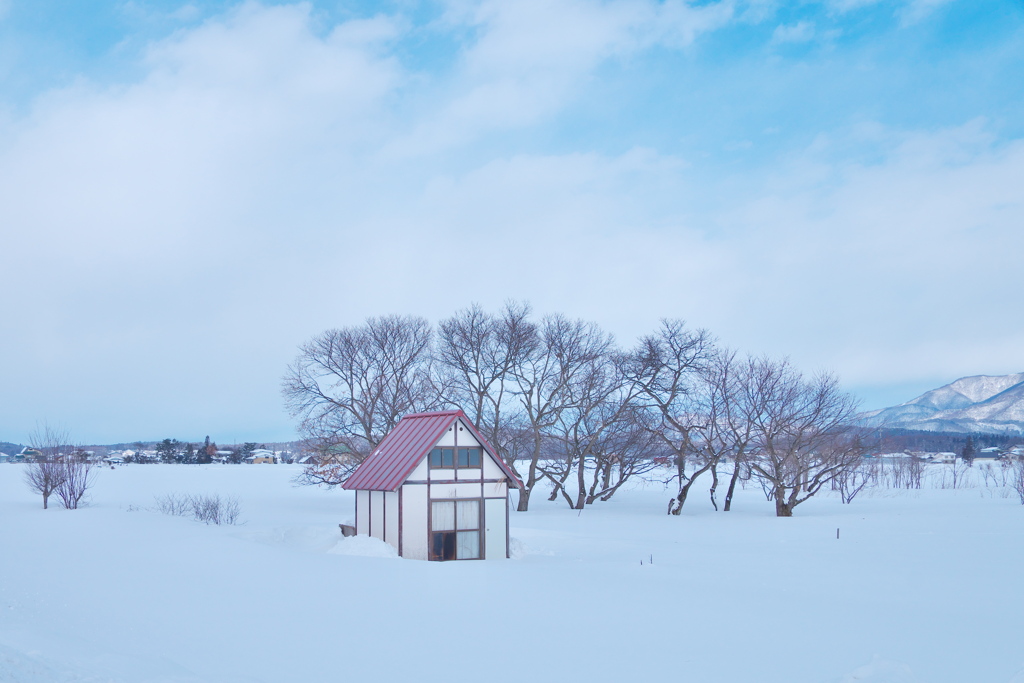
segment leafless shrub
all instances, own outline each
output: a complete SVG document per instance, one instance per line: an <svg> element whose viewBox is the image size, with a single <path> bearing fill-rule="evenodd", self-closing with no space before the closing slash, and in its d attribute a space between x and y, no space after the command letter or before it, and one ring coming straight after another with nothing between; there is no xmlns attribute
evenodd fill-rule
<svg viewBox="0 0 1024 683"><path fill-rule="evenodd" d="M1010 485L1017 493L1020 498L1022 505L1024 505L1024 460L1016 460L1012 466L1012 475L1010 479Z"/></svg>
<svg viewBox="0 0 1024 683"><path fill-rule="evenodd" d="M190 516L195 520L206 524L227 525L236 525L240 514L240 506L238 500L232 497L223 498L219 495L198 495L168 494L156 498L157 508L161 513L177 516Z"/></svg>
<svg viewBox="0 0 1024 683"><path fill-rule="evenodd" d="M64 475L56 491L65 509L77 509L81 503L85 494L95 481L95 471L90 463L85 460L83 454L77 452L66 455L62 464Z"/></svg>
<svg viewBox="0 0 1024 683"><path fill-rule="evenodd" d="M993 469L992 464L988 463L979 464L978 470L982 474L984 486L987 487L997 485L998 479Z"/></svg>
<svg viewBox="0 0 1024 683"><path fill-rule="evenodd" d="M240 507L237 499L230 497L223 499L218 495L211 496L191 496L190 500L194 519L209 524L222 525L220 524L232 525L236 524L240 511Z"/></svg>
<svg viewBox="0 0 1024 683"><path fill-rule="evenodd" d="M947 481L946 474L949 473L949 484L948 488L957 489L963 487L966 478L970 469L970 465L963 460L958 458L950 465L949 469L943 472L942 483L942 488L947 488Z"/></svg>
<svg viewBox="0 0 1024 683"><path fill-rule="evenodd" d="M44 509L48 509L48 499L59 487L64 473L62 465L58 462L40 460L28 464L25 473L25 481L31 491L42 496Z"/></svg>
<svg viewBox="0 0 1024 683"><path fill-rule="evenodd" d="M920 489L924 470L924 463L922 459L916 455L912 455L907 460L907 488Z"/></svg>
<svg viewBox="0 0 1024 683"><path fill-rule="evenodd" d="M161 513L174 516L186 516L191 514L190 496L175 494L167 494L165 495L156 497L157 508Z"/></svg>
<svg viewBox="0 0 1024 683"><path fill-rule="evenodd" d="M849 504L872 480L872 474L869 463L862 463L861 465L849 468L840 472L834 479L835 487L840 493L841 500L845 504Z"/></svg>
<svg viewBox="0 0 1024 683"><path fill-rule="evenodd" d="M52 426L44 422L29 436L33 446L39 453L33 461L29 463L25 475L25 482L33 492L42 495L44 509L48 508L48 500L50 496L56 494L66 509L76 509L93 483L94 473L83 452L70 444L71 440L69 431L65 428Z"/></svg>

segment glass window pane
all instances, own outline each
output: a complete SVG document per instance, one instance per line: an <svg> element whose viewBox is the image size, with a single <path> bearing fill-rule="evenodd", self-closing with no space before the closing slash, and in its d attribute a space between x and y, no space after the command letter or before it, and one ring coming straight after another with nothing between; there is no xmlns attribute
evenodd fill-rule
<svg viewBox="0 0 1024 683"><path fill-rule="evenodd" d="M430 467L435 468L439 468L441 465L441 449L433 449L430 454Z"/></svg>
<svg viewBox="0 0 1024 683"><path fill-rule="evenodd" d="M434 532L431 536L431 544L430 559L435 560L451 560L456 559L456 551L457 541L455 532Z"/></svg>
<svg viewBox="0 0 1024 683"><path fill-rule="evenodd" d="M481 449L477 448L469 449L468 458L468 467L475 468L479 468L481 465Z"/></svg>
<svg viewBox="0 0 1024 683"><path fill-rule="evenodd" d="M469 466L469 449L461 448L458 451L458 467L463 468Z"/></svg>
<svg viewBox="0 0 1024 683"><path fill-rule="evenodd" d="M480 500L458 500L457 528L460 530L480 529Z"/></svg>
<svg viewBox="0 0 1024 683"><path fill-rule="evenodd" d="M479 531L461 531L457 533L457 551L456 555L457 559L479 559L480 556Z"/></svg>
<svg viewBox="0 0 1024 683"><path fill-rule="evenodd" d="M432 531L450 531L455 530L455 501L436 501L432 503L431 517Z"/></svg>
<svg viewBox="0 0 1024 683"><path fill-rule="evenodd" d="M452 532L443 534L445 538L443 556L442 560L452 560L457 559L456 546L456 533Z"/></svg>
<svg viewBox="0 0 1024 683"><path fill-rule="evenodd" d="M453 468L453 449L441 449L442 457L441 455L442 467L447 468Z"/></svg>
<svg viewBox="0 0 1024 683"><path fill-rule="evenodd" d="M443 555L444 539L445 533L441 533L433 532L431 538L432 540L430 558L437 560L443 559Z"/></svg>

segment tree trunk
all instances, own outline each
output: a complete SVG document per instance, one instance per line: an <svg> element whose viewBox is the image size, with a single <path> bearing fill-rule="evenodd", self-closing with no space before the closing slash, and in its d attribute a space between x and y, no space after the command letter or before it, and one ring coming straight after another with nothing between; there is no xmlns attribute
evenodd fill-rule
<svg viewBox="0 0 1024 683"><path fill-rule="evenodd" d="M586 487L585 470L586 454L584 452L580 454L578 466L577 477L578 493L576 503L574 509L582 510L585 506L587 490Z"/></svg>
<svg viewBox="0 0 1024 683"><path fill-rule="evenodd" d="M49 494L44 492L43 497L44 509L48 509L48 500Z"/></svg>
<svg viewBox="0 0 1024 683"><path fill-rule="evenodd" d="M517 511L522 512L528 511L529 499L531 491L531 488L524 486L519 492Z"/></svg>
<svg viewBox="0 0 1024 683"><path fill-rule="evenodd" d="M715 511L718 511L718 508L716 500L716 491L718 484L717 465L713 465L711 469L712 475L712 484L710 490L710 499Z"/></svg>
<svg viewBox="0 0 1024 683"><path fill-rule="evenodd" d="M784 494L784 490L780 489L776 489L775 496L776 513L777 517L792 517L793 511L793 507L790 503L786 501Z"/></svg>
<svg viewBox="0 0 1024 683"><path fill-rule="evenodd" d="M537 472L538 465L541 446L541 440L539 434L534 433L534 445L527 480L524 485L524 488L520 490L519 499L517 507L517 511L522 512L528 511L529 500L532 492L538 481Z"/></svg>
<svg viewBox="0 0 1024 683"><path fill-rule="evenodd" d="M731 477L724 504L723 511L730 511L736 484L738 480L740 466L738 462L734 465L734 470Z"/></svg>
<svg viewBox="0 0 1024 683"><path fill-rule="evenodd" d="M669 509L669 513L675 515L679 515L687 497L690 488L697 479L700 476L711 468L712 464L710 461L708 464L694 472L686 483L681 487L679 492L676 497L670 500Z"/></svg>

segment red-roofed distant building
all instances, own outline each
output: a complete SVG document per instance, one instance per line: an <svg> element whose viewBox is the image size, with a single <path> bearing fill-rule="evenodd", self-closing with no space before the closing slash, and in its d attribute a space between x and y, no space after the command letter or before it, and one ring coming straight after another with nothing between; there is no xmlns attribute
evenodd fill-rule
<svg viewBox="0 0 1024 683"><path fill-rule="evenodd" d="M427 560L484 559L507 558L509 554L509 487L521 488L521 482L460 410L406 415L342 486L356 492L356 533L375 537L394 546L402 557Z"/></svg>

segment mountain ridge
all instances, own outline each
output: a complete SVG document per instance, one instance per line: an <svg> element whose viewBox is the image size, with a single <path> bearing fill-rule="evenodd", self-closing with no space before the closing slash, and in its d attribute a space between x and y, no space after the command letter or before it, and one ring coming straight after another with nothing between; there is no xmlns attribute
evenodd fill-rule
<svg viewBox="0 0 1024 683"><path fill-rule="evenodd" d="M859 414L859 421L863 426L946 432L1012 433L1024 434L1024 372L999 376L979 375L960 378L899 405Z"/></svg>

